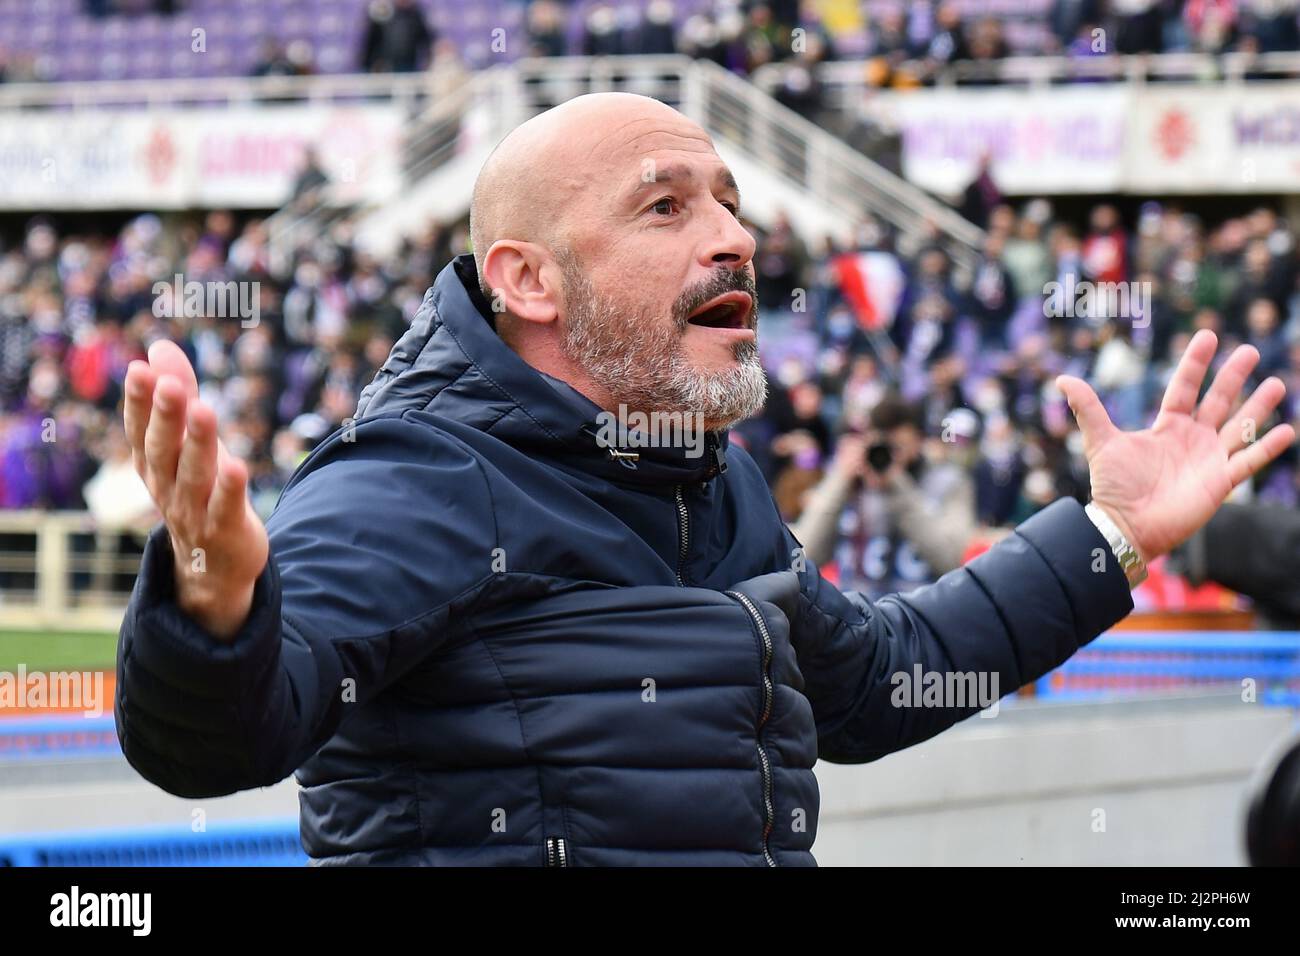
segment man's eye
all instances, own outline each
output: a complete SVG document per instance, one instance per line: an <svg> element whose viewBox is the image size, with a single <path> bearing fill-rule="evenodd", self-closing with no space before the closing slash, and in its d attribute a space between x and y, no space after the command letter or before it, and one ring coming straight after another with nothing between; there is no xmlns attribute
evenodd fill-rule
<svg viewBox="0 0 1300 956"><path fill-rule="evenodd" d="M728 202L721 203L731 214L737 218L739 218L739 207L735 204Z"/></svg>
<svg viewBox="0 0 1300 956"><path fill-rule="evenodd" d="M675 209L676 203L671 197L666 197L657 201L652 207L655 212L661 215L671 215Z"/></svg>

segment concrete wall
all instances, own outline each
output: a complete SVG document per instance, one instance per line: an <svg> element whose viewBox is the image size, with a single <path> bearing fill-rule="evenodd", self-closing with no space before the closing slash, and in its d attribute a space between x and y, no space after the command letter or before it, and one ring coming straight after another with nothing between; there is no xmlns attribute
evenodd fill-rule
<svg viewBox="0 0 1300 956"><path fill-rule="evenodd" d="M868 765L816 765L821 789L821 818L814 853L821 865L1239 865L1245 862L1242 840L1245 792L1252 771L1273 745L1297 725L1294 711L1243 703L1235 694L1123 703L1003 705L997 718L972 718L929 741Z"/></svg>
<svg viewBox="0 0 1300 956"><path fill-rule="evenodd" d="M202 809L209 823L271 818L296 819L298 815L297 783L291 778L272 787L213 799L191 800L175 797L145 781L120 757L110 761L89 760L56 764L22 764L0 765L0 835L50 833L72 830L90 830L159 825L192 826L194 810Z"/></svg>

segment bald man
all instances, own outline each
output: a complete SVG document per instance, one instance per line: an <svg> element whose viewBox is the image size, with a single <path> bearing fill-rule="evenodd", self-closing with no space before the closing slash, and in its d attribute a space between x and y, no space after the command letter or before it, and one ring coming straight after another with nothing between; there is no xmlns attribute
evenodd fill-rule
<svg viewBox="0 0 1300 956"><path fill-rule="evenodd" d="M166 520L151 535L120 639L115 715L124 755L145 777L178 796L209 797L298 777L303 845L314 862L449 865L811 865L818 812L815 760L862 763L924 740L1056 666L1131 610L1130 588L1148 563L1204 525L1228 493L1293 442L1286 424L1251 440L1283 396L1282 382L1269 378L1238 408L1239 394L1259 355L1247 346L1231 354L1198 404L1217 341L1198 332L1179 365L1151 430L1121 433L1084 381L1059 379L1082 429L1094 501L1058 500L982 556L928 587L873 603L827 584L783 524L753 460L728 442L728 428L761 408L765 390L758 358L752 239L740 222L737 184L702 129L662 103L625 94L583 96L525 123L502 142L484 167L472 197L473 256L460 256L437 277L412 325L360 399L356 416L318 446L291 479L265 529L247 501L247 467L220 445L214 412L197 398L195 375L176 346L162 341L128 371L125 419L137 466Z"/></svg>

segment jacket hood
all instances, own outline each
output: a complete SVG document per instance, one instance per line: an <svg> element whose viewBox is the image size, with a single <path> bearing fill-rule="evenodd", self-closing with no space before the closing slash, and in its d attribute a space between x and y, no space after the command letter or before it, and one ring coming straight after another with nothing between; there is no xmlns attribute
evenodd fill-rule
<svg viewBox="0 0 1300 956"><path fill-rule="evenodd" d="M478 429L521 450L574 460L582 469L601 473L614 480L637 484L672 484L706 480L724 471L728 431L707 432L701 448L622 445L610 440L615 437L599 406L568 385L541 374L504 343L496 333L491 307L479 288L475 260L469 254L458 256L441 271L422 303L409 329L404 333L371 383L361 392L355 420L403 410L418 410L441 416Z"/></svg>

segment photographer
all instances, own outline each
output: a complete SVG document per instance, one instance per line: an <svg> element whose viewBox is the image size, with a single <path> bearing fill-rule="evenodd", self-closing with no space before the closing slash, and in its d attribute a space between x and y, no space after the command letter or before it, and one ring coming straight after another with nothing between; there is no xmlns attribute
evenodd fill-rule
<svg viewBox="0 0 1300 956"><path fill-rule="evenodd" d="M838 556L843 577L858 578L871 589L913 585L931 580L961 564L961 558L977 530L974 488L968 472L953 459L965 453L977 424L973 414L956 410L944 419L944 436L926 441L917 410L895 395L885 397L872 411L867 435L842 435L826 477L813 492L799 520L791 528L812 561L822 562ZM853 497L861 482L861 494Z"/></svg>

